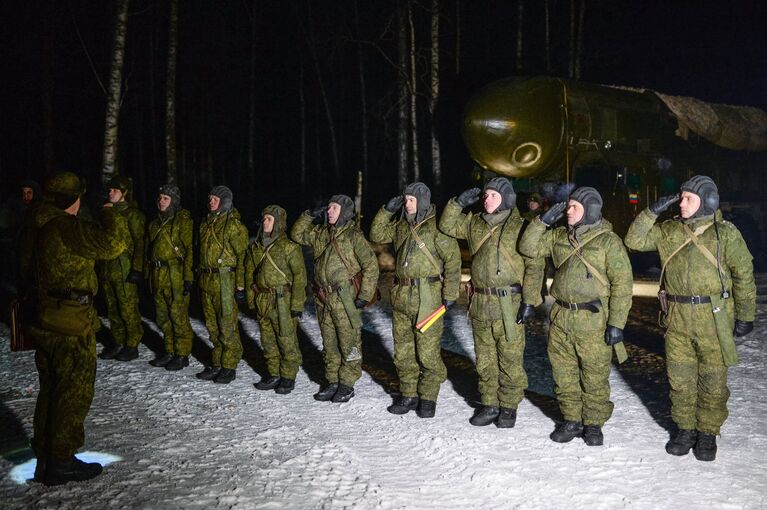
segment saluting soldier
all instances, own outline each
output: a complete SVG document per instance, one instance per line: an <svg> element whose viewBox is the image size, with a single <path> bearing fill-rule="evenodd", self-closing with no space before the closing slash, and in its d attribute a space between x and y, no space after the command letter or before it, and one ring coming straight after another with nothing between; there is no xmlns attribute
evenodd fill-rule
<svg viewBox="0 0 767 510"><path fill-rule="evenodd" d="M193 221L189 211L181 208L181 190L174 184L167 184L160 187L157 201L158 215L149 224L146 243L147 249L147 262L150 290L154 297L157 323L163 333L164 352L151 361L151 365L173 371L180 370L189 364L189 356L191 352L193 336L188 314L190 294L193 287Z"/></svg>
<svg viewBox="0 0 767 510"><path fill-rule="evenodd" d="M421 419L435 416L436 403L441 383L446 379L447 372L440 353L440 342L444 325L444 316L440 318L423 333L415 326L443 304L448 308L457 300L459 292L461 259L457 241L437 230L436 208L431 202L431 192L425 184L417 182L408 185L402 194L391 199L375 216L371 229L371 240L378 243L393 243L396 254L396 273L395 284L391 291L393 314L394 360L400 382L400 395L387 410L392 414L405 414L413 409Z"/></svg>
<svg viewBox="0 0 767 510"><path fill-rule="evenodd" d="M598 191L590 187L580 187L572 192L567 203L557 203L529 225L520 243L521 252L534 257L551 257L556 268L551 289L555 302L550 313L548 352L555 384L555 391L564 420L549 436L555 442L568 442L581 435L588 446L603 445L602 425L610 418L614 406L610 399L609 377L614 345L620 362L625 360L623 332L631 305L633 280L631 264L622 241L612 230L612 224L601 216L603 201ZM549 230L566 212L568 225Z"/></svg>
<svg viewBox="0 0 767 510"><path fill-rule="evenodd" d="M101 211L100 224L76 218L84 188L79 177L69 172L60 172L48 179L44 186L45 203L41 207L31 272L34 278L37 307L37 320L28 328L36 346L35 361L39 375L40 386L34 415L34 435L31 442L37 461L34 479L47 485L86 480L99 475L103 468L97 463L85 463L73 455L84 443L84 422L93 400L96 369L96 342L95 333L99 326L99 320L93 305L93 297L99 286L94 268L95 260L113 259L125 250L130 238L125 217L109 204Z"/></svg>
<svg viewBox="0 0 767 510"><path fill-rule="evenodd" d="M296 376L302 359L297 336L298 323L304 308L307 280L305 263L300 245L290 240L286 233L288 213L279 205L269 205L263 209L261 226L256 237L249 247L245 257L245 270L247 301L250 309L255 309L260 328L261 342L269 374L255 385L258 390L274 390L279 394L289 394L294 388Z"/></svg>
<svg viewBox="0 0 767 510"><path fill-rule="evenodd" d="M115 359L121 361L130 361L138 358L138 347L143 335L143 329L139 307L138 286L143 278L145 223L145 216L138 208L131 195L132 184L128 178L123 176L115 176L108 183L108 199L118 213L125 216L129 230L124 251L116 258L100 263L100 277L106 303L113 345L103 349L99 356L103 359Z"/></svg>
<svg viewBox="0 0 767 510"><path fill-rule="evenodd" d="M238 326L238 303L245 303L246 298L245 294L244 257L248 242L247 228L240 222L240 214L233 206L233 193L227 186L215 186L208 195L208 205L209 213L200 226L199 284L205 321L213 348L211 365L195 376L201 380L212 380L217 383L227 384L236 378L236 369L243 352Z"/></svg>
<svg viewBox="0 0 767 510"><path fill-rule="evenodd" d="M354 204L351 198L345 195L333 195L327 206L303 212L292 228L291 237L297 243L310 246L314 253L314 280L315 300L323 343L323 357L325 365L326 384L313 397L319 401L346 402L354 396L354 385L361 375L362 354L361 349L362 311L375 296L379 272L376 257L368 241L354 220Z"/></svg>
<svg viewBox="0 0 767 510"><path fill-rule="evenodd" d="M471 279L473 294L469 308L473 332L482 406L469 421L474 426L484 426L494 422L498 428L510 428L515 425L518 406L527 387L527 377L523 365L525 338L524 323L534 315L534 307L541 302L540 292L544 271L544 259L523 257L517 246L524 223L516 207L516 194L509 179L498 177L488 181L484 187L483 214L462 213L462 209L478 202L483 192L480 188L469 189L449 201L439 223L440 230L451 236L467 240L472 254Z"/></svg>
<svg viewBox="0 0 767 510"><path fill-rule="evenodd" d="M732 223L722 220L718 191L713 179L697 174L681 185L680 216L656 225L657 216L680 199L679 195L662 197L638 215L628 231L625 242L630 249L640 251L658 251L662 262L661 279L661 304L665 317L665 344L667 373L669 378L672 419L679 428L665 447L670 455L684 456L692 449L697 460L714 461L717 452L716 437L728 415L727 402L730 394L727 384L728 367L737 364L738 358L733 338L746 335L753 329L756 290L753 274L752 257L740 232Z"/></svg>

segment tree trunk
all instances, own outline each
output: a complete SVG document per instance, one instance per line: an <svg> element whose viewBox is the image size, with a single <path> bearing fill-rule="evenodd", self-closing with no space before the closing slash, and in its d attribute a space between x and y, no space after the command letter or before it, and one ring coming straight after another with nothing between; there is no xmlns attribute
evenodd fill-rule
<svg viewBox="0 0 767 510"><path fill-rule="evenodd" d="M398 7L398 124L398 191L404 190L408 183L408 108L407 104L408 90L407 55L407 16L405 0L400 0Z"/></svg>
<svg viewBox="0 0 767 510"><path fill-rule="evenodd" d="M167 165L167 183L177 183L176 137L175 127L176 115L176 104L175 95L178 29L178 0L170 0L167 73L166 84L165 140Z"/></svg>
<svg viewBox="0 0 767 510"><path fill-rule="evenodd" d="M439 141L437 137L436 124L436 118L435 116L439 98L440 72L439 53L439 31L440 9L440 0L432 0L431 19L431 56L430 95L429 108L431 119L431 145L432 167L432 177L434 188L441 189L441 161Z"/></svg>
<svg viewBox="0 0 767 510"><path fill-rule="evenodd" d="M122 70L123 66L127 25L129 0L119 0L114 37L114 44L108 93L103 151L102 174L102 183L106 184L109 179L117 173L116 163L117 159L118 123L121 100Z"/></svg>
<svg viewBox="0 0 767 510"><path fill-rule="evenodd" d="M256 191L255 147L256 105L255 83L256 81L256 38L257 32L256 19L257 5L256 0L253 0L251 12L251 37L250 72L249 95L249 113L248 146L247 162L249 181L252 185L251 189L252 193Z"/></svg>
<svg viewBox="0 0 767 510"><path fill-rule="evenodd" d="M148 71L149 89L149 118L151 142L151 167L156 169L159 165L159 151L157 127L157 120L156 90L155 83L156 59L156 50L158 35L155 20L155 8L154 4L150 4L150 12L149 21L150 25L149 40L149 67Z"/></svg>
<svg viewBox="0 0 767 510"><path fill-rule="evenodd" d="M581 0L578 18L577 39L574 67L574 72L573 76L575 80L580 80L581 76L581 68L583 49L583 40L584 22L586 6L586 0Z"/></svg>
<svg viewBox="0 0 767 510"><path fill-rule="evenodd" d="M524 0L517 0L518 11L517 14L517 29L516 52L516 71L519 76L523 73L523 31L524 23L523 25L524 13Z"/></svg>
<svg viewBox="0 0 767 510"><path fill-rule="evenodd" d="M357 43L357 50L358 67L360 87L361 110L362 166L362 182L367 183L368 177L368 123L367 102L364 61L362 47L362 43ZM358 2L355 0L354 6L355 10L355 26L357 34L357 38L360 39L358 7Z"/></svg>
<svg viewBox="0 0 767 510"><path fill-rule="evenodd" d="M551 58L550 35L550 19L549 0L544 0L545 28L545 60L546 72L549 76L551 73Z"/></svg>
<svg viewBox="0 0 767 510"><path fill-rule="evenodd" d="M412 4L409 0L407 13L410 32L410 121L412 152L411 159L413 167L413 181L420 181L420 170L418 152L417 113L417 75L416 62L417 58L416 51L416 37L413 20L412 9Z"/></svg>

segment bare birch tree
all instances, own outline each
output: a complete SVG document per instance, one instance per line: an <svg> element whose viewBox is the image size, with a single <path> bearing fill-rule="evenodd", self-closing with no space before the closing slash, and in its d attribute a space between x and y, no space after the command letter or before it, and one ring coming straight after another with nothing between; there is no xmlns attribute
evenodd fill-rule
<svg viewBox="0 0 767 510"><path fill-rule="evenodd" d="M360 88L361 109L362 165L362 172L363 182L367 183L368 175L368 124L367 99L364 62L361 42L356 45ZM355 12L355 27L358 39L360 38L358 2L355 0L354 6Z"/></svg>
<svg viewBox="0 0 767 510"><path fill-rule="evenodd" d="M176 79L177 48L178 40L178 0L170 0L167 73L166 82L165 138L167 169L167 183L176 183L178 179L177 174L176 141L176 101L175 97Z"/></svg>
<svg viewBox="0 0 767 510"><path fill-rule="evenodd" d="M413 21L412 2L408 0L407 9L408 21L410 32L410 84L409 88L410 98L410 120L412 152L411 158L413 169L413 181L420 181L420 169L418 151L417 112L417 72L416 35Z"/></svg>
<svg viewBox="0 0 767 510"><path fill-rule="evenodd" d="M408 63L407 46L407 7L406 0L400 0L397 7L398 21L398 95L397 99L398 109L398 190L403 190L408 183L408 165L409 161L408 154L408 108L407 101L409 88L408 84L407 61Z"/></svg>
<svg viewBox="0 0 767 510"><path fill-rule="evenodd" d="M102 182L106 183L116 172L117 143L119 114L121 103L122 75L127 27L129 0L119 0L115 27L113 52L108 93L108 99L106 113L102 168Z"/></svg>
<svg viewBox="0 0 767 510"><path fill-rule="evenodd" d="M441 158L439 141L437 137L436 122L435 116L439 98L440 74L439 49L439 36L440 4L440 0L432 0L431 17L431 56L430 91L429 110L431 118L431 140L432 174L433 184L438 190L441 186Z"/></svg>

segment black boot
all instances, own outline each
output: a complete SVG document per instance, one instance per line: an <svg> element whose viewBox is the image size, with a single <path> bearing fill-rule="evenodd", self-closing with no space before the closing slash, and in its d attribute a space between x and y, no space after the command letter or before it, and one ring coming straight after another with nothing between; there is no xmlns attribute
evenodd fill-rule
<svg viewBox="0 0 767 510"><path fill-rule="evenodd" d="M45 479L46 467L46 462L45 458L41 457L36 459L36 465L34 473L33 481L41 483L44 483Z"/></svg>
<svg viewBox="0 0 767 510"><path fill-rule="evenodd" d="M495 422L496 427L501 428L513 428L515 425L517 413L515 409L501 407L497 418Z"/></svg>
<svg viewBox="0 0 767 510"><path fill-rule="evenodd" d="M44 482L45 485L58 485L66 483L70 481L82 481L91 479L102 473L103 467L98 463L86 463L74 457L65 461L47 458Z"/></svg>
<svg viewBox="0 0 767 510"><path fill-rule="evenodd" d="M269 376L265 378L262 378L259 382L255 384L255 387L260 390L272 390L276 388L280 383L280 377L276 376Z"/></svg>
<svg viewBox="0 0 767 510"><path fill-rule="evenodd" d="M148 362L149 364L155 367L164 367L174 358L173 354L169 353L165 353Z"/></svg>
<svg viewBox="0 0 767 510"><path fill-rule="evenodd" d="M213 379L215 383L224 384L228 384L233 381L236 377L236 369L221 368L221 369L214 379Z"/></svg>
<svg viewBox="0 0 767 510"><path fill-rule="evenodd" d="M208 367L206 366L203 371L196 374L196 378L203 380L211 380L215 378L218 374L221 369L218 367Z"/></svg>
<svg viewBox="0 0 767 510"><path fill-rule="evenodd" d="M715 461L717 451L716 438L714 435L701 432L698 432L698 438L693 450L695 458L700 461Z"/></svg>
<svg viewBox="0 0 767 510"><path fill-rule="evenodd" d="M138 347L129 347L125 346L114 358L116 360L125 362L130 361L137 359L139 355L138 351Z"/></svg>
<svg viewBox="0 0 767 510"><path fill-rule="evenodd" d="M275 393L280 394L287 394L291 393L294 388L295 384L295 380L293 379L281 378L279 383L275 389Z"/></svg>
<svg viewBox="0 0 767 510"><path fill-rule="evenodd" d="M601 426L597 425L585 425L583 429L583 438L586 445L591 446L603 446L603 434L601 430Z"/></svg>
<svg viewBox="0 0 767 510"><path fill-rule="evenodd" d="M332 402L337 403L341 403L348 402L354 395L354 388L343 384L339 384L337 390L335 394L332 398Z"/></svg>
<svg viewBox="0 0 767 510"><path fill-rule="evenodd" d="M434 401L421 399L416 413L419 418L432 418L435 416L436 406L436 402Z"/></svg>
<svg viewBox="0 0 767 510"><path fill-rule="evenodd" d="M565 421L560 423L550 435L550 439L559 443L565 443L570 441L576 437L580 437L583 432L583 427L580 421Z"/></svg>
<svg viewBox="0 0 767 510"><path fill-rule="evenodd" d="M400 396L395 400L393 404L387 407L387 411L393 414L400 415L407 414L409 411L417 409L419 402L419 397L410 397Z"/></svg>
<svg viewBox="0 0 767 510"><path fill-rule="evenodd" d="M123 348L123 346L115 344L108 347L104 347L98 357L102 359L108 360L113 359L120 353Z"/></svg>
<svg viewBox="0 0 767 510"><path fill-rule="evenodd" d="M323 388L321 388L319 392L313 395L313 398L318 401L330 401L338 390L338 383L331 383Z"/></svg>
<svg viewBox="0 0 767 510"><path fill-rule="evenodd" d="M180 370L189 365L189 361L187 356L174 356L170 362L165 365L165 369L171 371L176 371Z"/></svg>
<svg viewBox="0 0 767 510"><path fill-rule="evenodd" d="M668 454L679 456L683 456L688 454L691 448L693 448L696 444L698 434L696 430L688 429L679 429L673 438L667 442L665 448Z"/></svg>
<svg viewBox="0 0 767 510"><path fill-rule="evenodd" d="M500 413L499 408L494 406L483 406L477 411L473 417L469 420L472 425L477 426L485 426L493 423Z"/></svg>

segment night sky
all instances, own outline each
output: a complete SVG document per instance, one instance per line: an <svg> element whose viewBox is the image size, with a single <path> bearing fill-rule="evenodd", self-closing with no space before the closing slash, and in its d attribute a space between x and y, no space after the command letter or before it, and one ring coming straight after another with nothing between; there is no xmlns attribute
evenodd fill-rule
<svg viewBox="0 0 767 510"><path fill-rule="evenodd" d="M347 0L319 1L180 0L177 89L177 133L184 205L200 215L209 184L225 183L235 189L235 203L251 221L262 206L274 202L285 205L293 219L299 211L339 191L353 195L357 170L361 168L361 102L357 53L361 44L365 73L370 149L364 212L369 217L397 188L396 82L397 42L396 2L392 0L359 0L355 2ZM107 86L116 3L78 0L34 1L8 0L0 5L0 88L0 189L4 200L24 177L42 180L48 169L69 169L88 177L91 189L97 188L100 173L106 99L95 75ZM635 2L587 0L583 39L582 81L644 87L671 94L690 96L711 102L767 107L767 1L704 2L667 0ZM472 164L460 139L461 111L473 91L494 80L516 74L517 1L442 0L441 51L441 96L437 118L445 178L442 200L467 185ZM163 126L168 14L168 3L160 0L131 0L119 139L120 171L134 179L138 202L148 210L165 173ZM545 75L543 0L524 0L523 75ZM570 0L550 0L552 75L568 77ZM420 91L427 92L430 0L413 1ZM307 34L311 33L336 126L342 179L336 183L331 163L330 138ZM426 99L419 102L421 179L431 182ZM305 95L307 180L303 192L298 183L300 155L300 90ZM246 174L251 89L255 98L256 176ZM460 25L460 69L456 68L456 26ZM250 80L252 47L255 51L255 81ZM254 11L256 39L251 39Z"/></svg>

